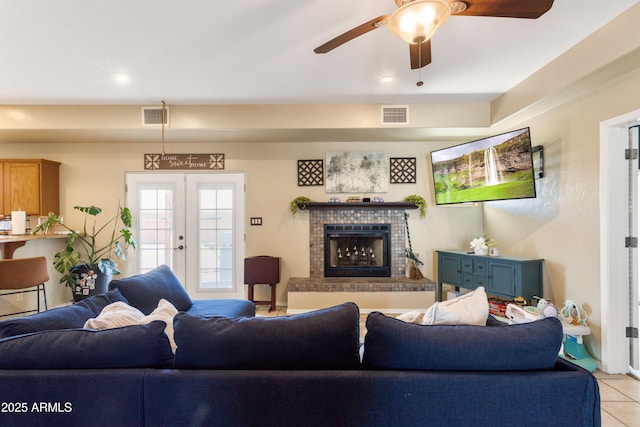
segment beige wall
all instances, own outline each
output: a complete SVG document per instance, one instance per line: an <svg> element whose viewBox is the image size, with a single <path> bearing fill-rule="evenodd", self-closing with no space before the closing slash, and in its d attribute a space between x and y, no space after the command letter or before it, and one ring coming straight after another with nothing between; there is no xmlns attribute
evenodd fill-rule
<svg viewBox="0 0 640 427"><path fill-rule="evenodd" d="M282 280L277 289L277 301L283 305L287 303L286 284L290 276L309 277L309 235L308 212L301 211L294 218L289 211L289 201L298 196L305 195L316 201L327 201L332 195L326 194L323 187L297 187L297 159L322 159L327 151L383 151L391 157L417 157L417 184L390 184L388 193L382 194L386 201L398 201L410 194L421 194L428 200L432 199L431 177L428 168L428 155L431 150L452 144L437 142L413 143L390 143L376 142L343 144L339 143L184 143L166 140L166 152L216 152L225 153L226 170L245 172L247 190L246 197L246 256L269 254L283 258ZM95 205L103 208L106 214L115 212L116 203L125 199L124 187L125 171L143 171L143 153L160 152L160 144L136 143L93 144L88 142L83 144L36 143L0 144L4 157L40 157L61 161L61 214L69 225L81 227L83 217L71 208L75 205ZM429 207L427 218L419 220L418 211L411 211L409 223L414 249L425 263L422 271L426 276L434 278L434 249L466 247L471 238L482 231L482 218L481 207ZM50 284L52 298L59 302L65 300L68 290ZM263 227L250 226L247 219L256 216L263 217ZM255 290L258 299L267 299L267 288ZM344 201L348 195L340 194ZM24 256L17 252L15 257Z"/></svg>
<svg viewBox="0 0 640 427"><path fill-rule="evenodd" d="M486 203L484 207L484 222L487 233L498 240L503 253L544 258L545 295L561 306L567 298L583 302L588 313L592 336L585 338L588 348L597 359L600 355L601 329L599 235L599 166L600 122L640 109L640 72L636 74L610 84L589 96L523 123L531 126L533 142L544 146L545 162L545 177L537 182L538 198L517 202ZM619 213L624 216L624 206Z"/></svg>

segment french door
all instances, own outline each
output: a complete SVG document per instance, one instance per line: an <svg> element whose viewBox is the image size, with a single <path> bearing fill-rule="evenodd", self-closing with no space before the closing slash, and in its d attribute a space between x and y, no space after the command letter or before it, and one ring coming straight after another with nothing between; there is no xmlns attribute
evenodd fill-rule
<svg viewBox="0 0 640 427"><path fill-rule="evenodd" d="M635 153L630 160L628 172L629 180L628 198L629 206L628 213L629 217L627 222L629 227L628 235L636 240L627 242L629 263L628 300L628 323L626 336L629 340L629 363L630 373L636 378L640 377L640 347L638 341L638 332L640 328L639 304L640 284L638 272L639 260L638 245L637 241L640 219L638 207L640 180L640 161L638 155L640 130L640 126L631 126L629 132L628 149L630 153Z"/></svg>
<svg viewBox="0 0 640 427"><path fill-rule="evenodd" d="M133 214L133 231L138 244L138 250L128 252L127 275L143 273L163 264L170 266L189 294L194 299L227 298L244 298L243 260L245 251L244 242L244 174L237 173L126 173L126 204Z"/></svg>
<svg viewBox="0 0 640 427"><path fill-rule="evenodd" d="M639 126L630 126L628 130L628 139L624 157L627 161L627 201L628 205L626 222L627 230L625 241L626 255L628 268L627 283L627 296L626 300L627 306L626 312L628 317L626 320L625 335L627 339L628 349L629 373L636 378L640 378L640 347L638 341L638 333L640 329L639 316L639 290L640 283L638 271L639 262L638 243L638 234L640 219L638 207L640 180L640 162L638 158L639 140Z"/></svg>

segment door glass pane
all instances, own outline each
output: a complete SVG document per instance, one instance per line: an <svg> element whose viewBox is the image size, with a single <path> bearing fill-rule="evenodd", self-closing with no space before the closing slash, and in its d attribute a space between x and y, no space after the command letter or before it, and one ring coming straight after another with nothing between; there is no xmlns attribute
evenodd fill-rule
<svg viewBox="0 0 640 427"><path fill-rule="evenodd" d="M228 188L216 188L208 187L199 189L199 222L200 278L199 289L208 290L230 290L234 289L233 275L233 190Z"/></svg>
<svg viewBox="0 0 640 427"><path fill-rule="evenodd" d="M141 189L139 193L140 204L139 213L140 222L138 244L138 249L141 273L147 272L162 264L172 267L173 243L173 191L165 189Z"/></svg>

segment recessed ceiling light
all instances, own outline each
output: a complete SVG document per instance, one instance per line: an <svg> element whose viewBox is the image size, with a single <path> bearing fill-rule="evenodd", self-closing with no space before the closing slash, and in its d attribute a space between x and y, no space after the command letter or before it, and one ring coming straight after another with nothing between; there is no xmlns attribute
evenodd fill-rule
<svg viewBox="0 0 640 427"><path fill-rule="evenodd" d="M128 74L123 72L114 72L112 75L113 79L117 82L123 84L127 83L131 80Z"/></svg>
<svg viewBox="0 0 640 427"><path fill-rule="evenodd" d="M387 75L383 76L381 79L382 84L383 83L389 83L393 81L393 78L391 76Z"/></svg>

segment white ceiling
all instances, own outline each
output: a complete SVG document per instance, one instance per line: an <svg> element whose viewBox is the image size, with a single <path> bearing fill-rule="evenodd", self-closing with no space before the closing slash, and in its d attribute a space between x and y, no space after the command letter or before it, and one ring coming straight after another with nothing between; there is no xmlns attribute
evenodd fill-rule
<svg viewBox="0 0 640 427"><path fill-rule="evenodd" d="M157 104L163 99L169 104L386 103L487 102L508 90L618 15L639 2L635 0L556 0L550 11L537 20L453 16L432 39L432 63L419 72L410 69L407 45L383 28L372 31L324 55L314 54L313 49L341 33L380 15L391 13L396 7L393 0L270 0L232 1L198 0L55 0L11 0L3 3L0 19L0 104ZM126 85L115 84L111 74L119 71L128 73L132 80ZM395 80L390 84L380 84L380 77L390 74ZM425 82L420 88L416 84L419 78Z"/></svg>

